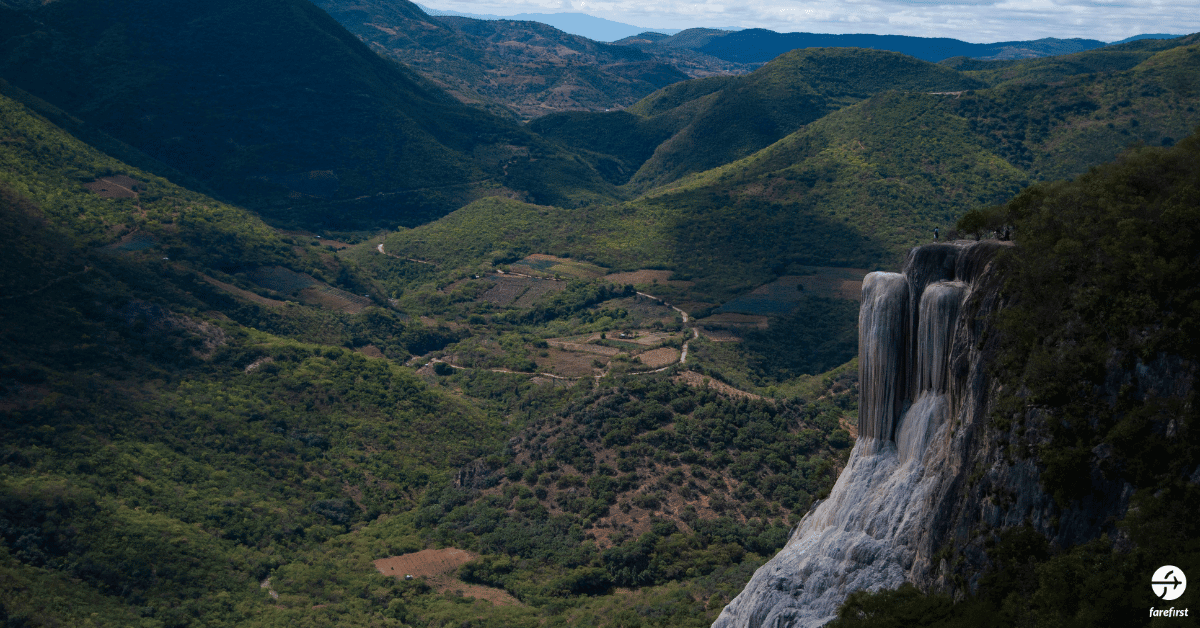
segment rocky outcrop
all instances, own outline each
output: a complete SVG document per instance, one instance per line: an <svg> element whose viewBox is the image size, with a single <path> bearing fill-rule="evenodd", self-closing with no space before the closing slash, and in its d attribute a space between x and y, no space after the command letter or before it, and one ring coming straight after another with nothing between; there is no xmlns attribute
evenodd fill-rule
<svg viewBox="0 0 1200 628"><path fill-rule="evenodd" d="M1126 508L1130 490L1114 485L1106 501L1062 513L1041 488L1034 460L1014 458L1005 448L1010 439L992 429L989 420L998 386L988 374L992 342L987 329L992 314L1002 307L1001 280L994 263L1001 242L956 242L915 248L910 254L903 273L871 273L864 282L860 326L860 394L859 439L829 498L807 513L782 551L756 572L748 586L723 610L713 628L739 628L819 626L832 619L849 592L895 588L907 580L926 590L968 591L987 564L980 531L1028 524L1059 543L1070 544L1098 535L1104 519ZM948 565L946 547L963 560Z"/></svg>

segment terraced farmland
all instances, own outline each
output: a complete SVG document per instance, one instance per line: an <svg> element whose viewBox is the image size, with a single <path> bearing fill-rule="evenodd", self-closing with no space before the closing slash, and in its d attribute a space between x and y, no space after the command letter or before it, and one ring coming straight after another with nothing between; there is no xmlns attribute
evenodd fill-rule
<svg viewBox="0 0 1200 628"><path fill-rule="evenodd" d="M515 272L524 272L536 275L557 275L574 277L582 279L593 279L603 276L607 271L603 268L586 262L542 254L533 254L510 265L511 269Z"/></svg>
<svg viewBox="0 0 1200 628"><path fill-rule="evenodd" d="M304 303L319 305L323 307L352 314L360 312L373 303L369 298L353 294L326 284L320 283L301 291L300 297Z"/></svg>
<svg viewBox="0 0 1200 628"><path fill-rule="evenodd" d="M536 300L548 293L565 289L565 283L556 281L509 275L490 275L485 279L494 285L480 296L479 300L488 302L500 306L531 307Z"/></svg>
<svg viewBox="0 0 1200 628"><path fill-rule="evenodd" d="M256 268L246 272L247 277L256 284L277 292L288 295L294 295L305 289L320 283L314 278L306 274L296 272L280 266L268 266Z"/></svg>

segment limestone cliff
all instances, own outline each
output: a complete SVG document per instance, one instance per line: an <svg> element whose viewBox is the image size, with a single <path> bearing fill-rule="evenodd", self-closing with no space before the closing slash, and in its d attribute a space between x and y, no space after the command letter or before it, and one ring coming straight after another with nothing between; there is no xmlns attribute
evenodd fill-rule
<svg viewBox="0 0 1200 628"><path fill-rule="evenodd" d="M713 628L738 628L818 626L832 619L848 594L860 589L894 588L908 580L924 590L968 591L987 563L978 531L1028 524L1061 545L1076 543L1099 534L1127 505L1131 490L1123 485L1110 487L1105 503L1084 502L1070 512L1062 512L1040 486L1036 461L1013 456L989 422L999 385L987 374L994 339L989 339L988 320L1003 305L995 259L1003 243L956 242L913 248L902 273L871 273L864 282L860 324L860 394L859 439L830 496L807 513L782 551L756 572L747 587L723 610ZM947 548L962 559L949 566Z"/></svg>

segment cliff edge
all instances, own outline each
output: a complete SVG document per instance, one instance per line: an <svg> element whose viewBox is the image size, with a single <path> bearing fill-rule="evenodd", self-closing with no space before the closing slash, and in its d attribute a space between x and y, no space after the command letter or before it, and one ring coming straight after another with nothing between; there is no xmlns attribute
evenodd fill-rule
<svg viewBox="0 0 1200 628"><path fill-rule="evenodd" d="M1029 525L1058 543L1073 544L1098 534L1106 517L1127 507L1129 487L1114 486L1104 503L1087 503L1065 514L1041 488L1036 462L1009 457L988 423L998 385L988 374L991 348L987 323L1003 304L995 259L1006 243L962 241L914 248L901 273L871 273L864 282L859 335L860 400L859 439L830 496L805 515L783 550L755 573L747 587L723 610L713 628L739 628L819 626L833 619L845 598L854 591L888 589L909 581L926 590L966 590L974 586L974 579L949 566L941 549L950 543L968 553L979 529ZM981 545L968 561L978 566L987 560Z"/></svg>

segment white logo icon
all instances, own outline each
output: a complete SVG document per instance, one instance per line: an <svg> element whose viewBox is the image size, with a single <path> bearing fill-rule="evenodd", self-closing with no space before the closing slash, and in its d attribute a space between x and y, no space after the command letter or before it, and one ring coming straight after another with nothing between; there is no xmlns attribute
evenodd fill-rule
<svg viewBox="0 0 1200 628"><path fill-rule="evenodd" d="M1187 583L1186 577L1182 570L1172 565L1163 565L1152 575L1152 589L1157 596L1166 601L1174 600L1180 597L1186 589Z"/></svg>

